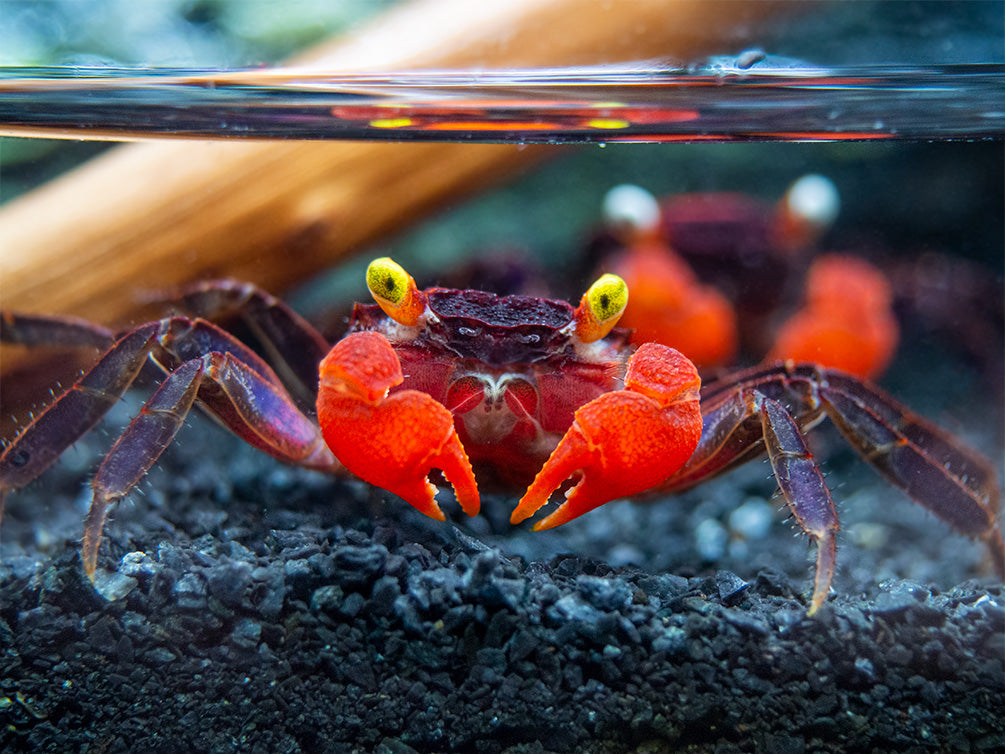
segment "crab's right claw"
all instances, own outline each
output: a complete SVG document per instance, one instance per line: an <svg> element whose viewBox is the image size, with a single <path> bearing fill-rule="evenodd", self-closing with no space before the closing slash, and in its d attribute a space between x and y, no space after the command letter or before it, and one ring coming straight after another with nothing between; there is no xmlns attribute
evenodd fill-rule
<svg viewBox="0 0 1005 754"><path fill-rule="evenodd" d="M388 390L403 381L400 362L386 338L375 332L352 333L336 344L321 363L318 402L318 417L324 438L335 455L351 473L402 498L423 513L438 520L446 518L435 500L436 487L427 478L433 468L439 468L454 488L458 502L469 516L479 511L479 496L471 465L454 427L452 415L445 407L426 394L413 390L403 390L389 395Z"/></svg>
<svg viewBox="0 0 1005 754"><path fill-rule="evenodd" d="M625 390L605 393L577 410L574 421L511 515L511 523L518 523L534 514L570 475L580 474L580 480L567 494L566 500L550 515L532 527L537 530L558 526L611 500L639 493L658 485L681 467L692 454L701 436L702 424L698 396L700 379L693 364L675 349L647 342L632 356L625 379Z"/></svg>

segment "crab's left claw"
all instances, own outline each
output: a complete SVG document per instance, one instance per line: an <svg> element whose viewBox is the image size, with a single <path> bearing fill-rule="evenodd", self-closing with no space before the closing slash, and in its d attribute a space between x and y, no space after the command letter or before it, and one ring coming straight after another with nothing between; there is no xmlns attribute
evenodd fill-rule
<svg viewBox="0 0 1005 754"><path fill-rule="evenodd" d="M479 511L479 495L470 462L457 434L451 413L427 394L412 390L403 390L389 395L388 390L404 381L400 363L385 336L372 332L359 332L348 336L334 346L321 364L318 403L318 417L324 438L335 455L350 472L365 481L399 496L430 517L443 521L444 515L435 499L436 488L427 478L431 470L437 467L454 487L459 504L469 516Z"/></svg>
<svg viewBox="0 0 1005 754"><path fill-rule="evenodd" d="M702 420L699 405L700 378L693 364L675 349L652 343L641 345L629 362L625 380L625 390L604 394L576 410L574 421L513 512L511 522L516 524L534 514L569 476L578 472L582 476L560 507L533 527L537 530L554 527L573 519L611 500L645 491L661 483L686 462L693 452L701 436Z"/></svg>

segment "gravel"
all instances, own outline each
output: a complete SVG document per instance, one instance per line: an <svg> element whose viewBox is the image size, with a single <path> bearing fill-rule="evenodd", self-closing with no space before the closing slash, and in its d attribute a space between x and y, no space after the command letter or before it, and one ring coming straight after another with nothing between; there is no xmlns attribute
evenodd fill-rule
<svg viewBox="0 0 1005 754"><path fill-rule="evenodd" d="M830 482L838 488L844 525L834 596L814 618L805 616L812 554L778 511L765 465L755 464L687 495L649 505L611 504L555 532L533 533L504 523L513 499L487 495L482 517L437 523L368 486L281 467L196 417L132 501L120 506L105 532L95 587L83 576L77 551L82 503L80 465L95 459L108 444L100 432L78 444L75 458L9 500L0 568L0 748L5 751L408 752L528 752L898 750L994 750L1005 741L1005 597L1001 584L982 574L982 551L836 452ZM721 544L710 553L707 521L719 525Z"/></svg>

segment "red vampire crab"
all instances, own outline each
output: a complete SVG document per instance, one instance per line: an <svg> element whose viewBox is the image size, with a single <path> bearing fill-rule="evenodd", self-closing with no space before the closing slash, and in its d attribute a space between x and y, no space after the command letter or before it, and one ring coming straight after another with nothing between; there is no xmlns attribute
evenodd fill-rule
<svg viewBox="0 0 1005 754"><path fill-rule="evenodd" d="M859 229L852 247L840 252L819 250L817 243L839 213L840 199L837 187L826 177L811 174L794 181L780 199L772 204L738 192L676 193L660 199L641 187L625 184L612 188L604 198L601 227L592 235L584 254L593 269L617 274L627 281L633 297L620 325L633 329L633 342L656 341L681 349L702 370L764 358L770 361L785 358L819 363L874 380L883 373L896 352L901 330L909 337L937 340L977 368L989 383L991 398L1001 398L1001 292L994 270L959 257L929 250L885 248Z"/></svg>
<svg viewBox="0 0 1005 754"><path fill-rule="evenodd" d="M440 469L468 515L479 512L479 493L474 474L512 487L530 484L510 518L515 524L531 516L571 477L576 483L556 510L535 524L535 530L557 526L611 500L650 490L682 491L766 452L782 493L795 520L817 545L816 574L809 612L814 613L826 599L834 571L838 522L831 496L805 442L804 432L829 415L851 445L890 481L965 534L985 540L1000 571L1005 553L997 518L1001 498L990 463L871 385L839 371L789 362L742 371L701 386L695 366L675 349L651 343L629 347L626 332L614 328L629 294L622 279L606 274L587 291L578 307L557 300L432 287L421 292L402 268L386 257L370 263L366 281L378 305L356 305L348 334L331 348L313 328L282 303L252 286L223 281L194 286L180 297L196 317L169 317L135 327L115 339L103 328L69 319L3 314L1 335L4 341L26 343L107 342L111 344L91 370L25 427L0 455L0 495L24 486L51 465L63 450L91 428L128 387L148 358L167 375L109 452L95 475L82 546L85 570L93 577L107 506L127 494L170 443L195 400L246 442L284 461L332 473L348 472L398 495L429 516L443 519L428 474ZM320 428L300 409L274 371L252 350L205 318L238 311L286 371L311 387L321 375L316 406Z"/></svg>
<svg viewBox="0 0 1005 754"><path fill-rule="evenodd" d="M741 192L675 193L661 199L639 186L624 184L612 188L603 199L600 226L587 243L584 256L596 268L617 273L627 281L633 293L632 304L621 324L647 335L674 333L689 357L701 368L734 363L739 351L750 357L760 358L768 349L776 313L784 309L816 247L839 213L840 199L837 187L827 177L810 174L795 180L778 200L770 203Z"/></svg>

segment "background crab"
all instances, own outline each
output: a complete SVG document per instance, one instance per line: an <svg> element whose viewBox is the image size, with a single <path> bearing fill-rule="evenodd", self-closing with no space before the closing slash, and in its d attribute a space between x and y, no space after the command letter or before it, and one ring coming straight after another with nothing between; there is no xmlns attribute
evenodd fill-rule
<svg viewBox="0 0 1005 754"><path fill-rule="evenodd" d="M963 533L986 540L1000 571L1005 555L997 519L1001 498L991 464L883 393L850 375L811 364L781 363L720 378L701 389L696 367L675 349L652 343L629 349L625 332L614 329L629 296L623 280L606 274L588 290L577 308L557 300L440 288L419 291L410 275L387 257L371 262L366 279L378 306L356 306L348 335L332 347L288 307L254 287L225 282L209 283L180 293L184 305L200 317L170 317L135 327L116 339L95 366L11 441L0 458L0 492L5 494L39 476L67 446L92 427L132 382L148 358L167 375L107 455L95 477L83 544L84 569L92 576L107 508L131 489L173 439L195 400L246 442L285 461L332 473L348 472L399 495L428 516L443 519L429 474L441 470L469 516L479 512L478 475L509 488L531 482L510 518L515 524L534 514L571 476L575 483L560 506L534 527L540 529L562 524L610 500L655 489L684 490L766 451L790 512L819 548L810 613L824 604L833 577L838 523L835 506L802 434L827 414L853 447L884 476ZM271 368L249 348L203 317L238 312L304 388L313 389L320 362L317 407L320 430L298 405ZM5 313L2 339L25 343L114 340L108 331L86 323Z"/></svg>
<svg viewBox="0 0 1005 754"><path fill-rule="evenodd" d="M836 185L823 175L809 174L795 181L777 202L766 202L739 192L701 192L670 195L660 199L636 185L619 185L608 192L603 203L603 223L588 242L585 257L596 267L622 275L636 293L622 323L635 331L636 342L653 340L681 348L702 368L785 358L816 362L871 379L881 377L894 358L902 324L913 336L938 339L965 359L979 366L993 397L1000 403L1001 292L990 269L961 258L928 249L898 259L860 237L833 252L820 243L838 216L840 199Z"/></svg>

